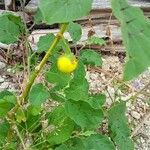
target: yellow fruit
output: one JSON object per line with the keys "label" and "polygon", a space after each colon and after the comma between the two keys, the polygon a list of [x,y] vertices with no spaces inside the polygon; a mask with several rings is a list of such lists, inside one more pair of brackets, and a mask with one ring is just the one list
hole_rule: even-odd
{"label": "yellow fruit", "polygon": [[58,58],[57,63],[58,70],[64,73],[70,73],[74,71],[76,69],[77,65],[77,61],[75,57],[76,56],[71,55],[67,55],[65,54],[63,55],[62,55]]}

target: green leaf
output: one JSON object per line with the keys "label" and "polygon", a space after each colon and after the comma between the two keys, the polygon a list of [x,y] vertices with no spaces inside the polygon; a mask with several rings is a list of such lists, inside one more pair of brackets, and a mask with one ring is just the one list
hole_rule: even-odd
{"label": "green leaf", "polygon": [[41,106],[41,104],[45,102],[49,97],[50,96],[48,91],[46,89],[40,82],[39,84],[35,84],[32,88],[29,94],[29,100],[31,104],[31,105],[36,106]]}
{"label": "green leaf", "polygon": [[13,93],[7,91],[4,91],[0,92],[0,118],[1,118],[5,117],[10,110],[15,106],[16,102],[16,98],[13,94]]}
{"label": "green leaf", "polygon": [[150,97],[147,101],[147,103],[150,107]]}
{"label": "green leaf", "polygon": [[127,117],[125,116],[126,106],[124,102],[119,102],[121,103],[115,103],[109,111],[108,114],[109,129],[111,133],[111,136],[117,146],[120,150],[132,150],[134,149],[134,145],[131,139],[130,138],[130,132],[131,132],[127,124]]}
{"label": "green leaf", "polygon": [[19,108],[16,113],[16,118],[17,122],[21,123],[22,122],[26,122],[26,117],[23,109],[21,108]]}
{"label": "green leaf", "polygon": [[71,139],[64,144],[56,148],[55,150],[115,150],[115,147],[112,142],[111,142],[107,136],[96,134],[90,136],[89,137],[80,139],[81,138],[75,138]]}
{"label": "green leaf", "polygon": [[54,34],[48,34],[44,36],[41,36],[38,43],[37,42],[38,51],[36,51],[40,53],[46,51],[47,51],[52,43],[55,37]]}
{"label": "green leaf", "polygon": [[91,36],[87,41],[87,44],[92,45],[106,45],[106,42],[101,38],[95,36]]}
{"label": "green leaf", "polygon": [[10,126],[8,122],[6,121],[1,121],[0,124],[0,146],[1,146],[7,141],[5,141],[7,137],[9,129],[10,129]]}
{"label": "green leaf", "polygon": [[81,128],[92,129],[96,129],[102,121],[103,119],[103,111],[100,109],[95,109],[90,106],[87,102],[81,101],[75,102],[77,101],[68,100],[67,102],[66,100],[65,107],[66,111],[69,117],[73,120],[74,120],[77,125],[81,126]]}
{"label": "green leaf", "polygon": [[9,44],[17,42],[20,34],[20,28],[16,23],[11,20],[10,19],[7,15],[0,15],[0,23],[1,21],[0,26],[0,42],[4,43],[5,44]]}
{"label": "green leaf", "polygon": [[28,106],[28,109],[24,112],[26,117],[26,121],[24,122],[22,121],[18,127],[19,131],[20,131],[24,132],[25,130],[29,132],[27,133],[35,133],[41,131],[42,125],[41,126],[42,122],[41,124],[42,116],[40,115],[35,114],[37,115],[33,115]]}
{"label": "green leaf", "polygon": [[97,66],[102,66],[102,60],[101,55],[97,53],[93,50],[89,49],[84,49],[86,50],[81,51],[80,56],[80,58],[84,64],[99,67]]}
{"label": "green leaf", "polygon": [[42,109],[41,106],[36,106],[30,105],[28,108],[28,112],[32,114],[34,116],[39,115]]}
{"label": "green leaf", "polygon": [[82,139],[77,137],[78,138],[73,138],[69,140],[66,144],[68,146],[68,150],[85,150],[85,147],[84,143]]}
{"label": "green leaf", "polygon": [[76,23],[71,22],[68,27],[68,32],[69,32],[74,43],[75,43],[81,39],[82,34],[82,30],[81,25],[80,25]]}
{"label": "green leaf", "polygon": [[63,23],[70,22],[86,15],[90,12],[92,1],[93,0],[81,0],[83,1],[75,0],[56,0],[50,0],[52,1],[46,0],[43,3],[43,0],[39,0],[39,8],[42,13],[42,14],[44,21],[50,24],[59,23]]}
{"label": "green leaf", "polygon": [[50,93],[50,98],[55,101],[62,102],[64,102],[66,99],[63,91],[62,88],[58,87],[60,86],[56,86],[49,91]]}
{"label": "green leaf", "polygon": [[106,96],[102,94],[94,94],[96,95],[91,95],[89,98],[88,102],[93,108],[98,109],[102,108],[102,104],[103,106],[106,100]]}
{"label": "green leaf", "polygon": [[25,128],[23,129],[25,129],[30,133],[35,133],[41,131],[42,127],[41,122],[41,116],[39,115],[33,115],[29,112],[28,111],[26,117],[27,115],[27,119],[25,123],[24,122],[22,126]]}
{"label": "green leaf", "polygon": [[42,23],[43,18],[42,13],[39,8],[38,8],[34,16],[34,20],[36,24],[38,24]]}
{"label": "green leaf", "polygon": [[53,63],[50,69],[46,74],[46,80],[50,83],[54,84],[58,86],[63,87],[67,86],[71,78],[71,75],[70,74],[66,74],[59,71],[57,67],[56,62],[53,62],[54,64]]}
{"label": "green leaf", "polygon": [[88,94],[89,86],[87,81],[86,79],[84,80],[83,81],[79,83],[75,81],[73,83],[73,81],[71,82],[69,87],[65,89],[65,92],[64,90],[66,97],[66,99],[71,99],[75,101],[83,100],[84,101],[88,99]]}
{"label": "green leaf", "polygon": [[11,91],[3,90],[5,91],[1,91],[0,94],[0,99],[2,99],[6,96],[13,96],[13,93],[9,92]]}
{"label": "green leaf", "polygon": [[72,138],[64,144],[61,145],[54,150],[86,150],[82,139],[78,138]]}
{"label": "green leaf", "polygon": [[[45,50],[45,52],[48,51],[48,50],[52,44],[55,38],[55,35],[51,33],[44,36],[41,36],[37,44],[38,50],[37,52],[40,53],[44,52]],[[63,44],[62,40],[61,39],[53,51],[53,54],[57,55],[56,54],[57,52],[62,49],[64,45]]]}
{"label": "green leaf", "polygon": [[76,83],[81,84],[79,83],[85,80],[86,73],[86,69],[83,63],[81,63],[83,62],[79,60],[78,63],[77,69],[75,70],[73,80],[72,78],[72,82],[78,82]]}
{"label": "green leaf", "polygon": [[67,99],[71,99],[77,101],[81,100],[85,100],[88,99],[89,84],[88,83],[86,79],[85,80],[85,76],[86,74],[84,65],[83,65],[81,61],[80,63],[79,61],[78,66],[75,72],[74,71],[74,76],[72,80],[70,81],[69,86],[69,87],[65,89],[64,93],[65,93]]}
{"label": "green leaf", "polygon": [[85,146],[85,150],[115,150],[115,146],[113,144],[109,139],[108,137],[103,135],[97,134],[93,135],[89,136],[91,137],[86,138],[84,142]]}
{"label": "green leaf", "polygon": [[49,113],[51,114],[48,115],[49,127],[50,125],[52,129],[50,130],[48,135],[47,140],[50,144],[51,145],[61,144],[62,143],[69,139],[71,135],[74,128],[74,123],[71,119],[67,117],[65,110],[63,106],[58,106],[56,109]]}
{"label": "green leaf", "polygon": [[54,149],[57,150],[69,150],[71,149],[67,149],[69,148],[65,145],[61,145],[58,147]]}
{"label": "green leaf", "polygon": [[16,24],[19,28],[20,32],[25,33],[25,26],[21,17],[19,16],[17,16],[10,12],[5,12],[3,15],[8,17],[9,20]]}
{"label": "green leaf", "polygon": [[117,17],[121,24],[121,27],[123,39],[127,54],[128,57],[127,62],[125,65],[124,76],[124,80],[130,80],[136,77],[144,71],[150,66],[150,37],[149,39],[150,31],[150,21],[145,17],[144,16],[143,12],[138,8],[128,5],[127,1],[123,0],[112,0],[112,6],[114,15]]}

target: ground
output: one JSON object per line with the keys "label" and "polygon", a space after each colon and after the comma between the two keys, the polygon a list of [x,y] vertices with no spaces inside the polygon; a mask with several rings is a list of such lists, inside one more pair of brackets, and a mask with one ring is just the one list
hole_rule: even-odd
{"label": "ground", "polygon": [[[121,100],[127,101],[127,110],[126,114],[128,117],[130,127],[131,125],[132,131],[132,135],[131,135],[135,141],[135,149],[138,150],[149,150],[150,148],[150,114],[149,107],[147,101],[150,96],[150,69],[143,73],[141,76],[134,80],[130,82],[124,83],[122,83],[120,79],[122,78],[123,70],[123,61],[125,61],[119,58],[121,57],[109,55],[103,55],[103,67],[101,68],[88,68],[87,72],[87,76],[86,76],[90,84],[90,92],[94,93],[101,92],[106,94],[107,98],[106,107],[108,107],[113,103],[111,102],[116,101],[119,99],[123,99]],[[21,83],[22,83],[24,75],[22,71],[16,71],[18,70],[14,67],[9,66],[5,63],[0,61],[0,91],[7,89],[15,92],[19,90],[23,87]],[[107,132],[107,128],[103,127],[103,132]],[[120,98],[117,99],[116,96]]]}

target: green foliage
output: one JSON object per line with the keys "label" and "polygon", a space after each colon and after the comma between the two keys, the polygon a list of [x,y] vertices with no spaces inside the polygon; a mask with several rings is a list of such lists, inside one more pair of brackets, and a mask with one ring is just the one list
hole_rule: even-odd
{"label": "green foliage", "polygon": [[50,69],[46,74],[46,80],[50,83],[51,83],[60,87],[64,87],[67,86],[71,78],[71,75],[70,74],[66,74],[59,71],[57,68],[56,62],[53,62],[54,64],[53,63]]}
{"label": "green foliage", "polygon": [[92,0],[81,0],[83,1],[75,0],[56,0],[58,1],[54,0],[48,1],[50,0],[45,0],[43,4],[43,0],[40,0],[39,3],[39,8],[42,14],[43,21],[49,24],[59,23],[63,23],[70,22],[88,14],[91,8]]}
{"label": "green foliage", "polygon": [[97,94],[93,95],[90,95],[88,101],[89,104],[95,109],[101,109],[104,104],[106,100],[106,96],[102,94]]}
{"label": "green foliage", "polygon": [[24,28],[24,27],[21,21],[21,18],[13,15],[14,14],[7,13],[3,13],[5,14],[0,15],[0,41],[1,42],[5,44],[9,44],[17,42],[21,33],[23,32]]}
{"label": "green foliage", "polygon": [[41,36],[38,43],[37,42],[38,51],[36,51],[40,53],[46,51],[47,51],[52,43],[55,37],[53,34],[48,34],[44,36]]}
{"label": "green foliage", "polygon": [[[52,34],[48,34],[44,36],[41,36],[37,44],[38,49],[37,52],[39,53],[48,51],[48,50],[50,46],[53,42],[55,37],[55,35],[51,33]],[[57,45],[55,49],[55,53],[61,49],[62,47],[63,49],[63,44],[61,40]]]}
{"label": "green foliage", "polygon": [[10,128],[10,127],[9,123],[5,120],[1,122],[0,123],[0,147],[6,142],[5,139],[7,138],[8,132]]}
{"label": "green foliage", "polygon": [[85,150],[85,147],[82,139],[80,138],[74,138],[71,140],[67,141],[67,143],[60,146],[55,149],[56,150]]}
{"label": "green foliage", "polygon": [[48,117],[47,116],[49,123],[49,125],[51,128],[48,134],[47,139],[47,140],[50,144],[51,145],[61,144],[62,143],[69,139],[73,131],[74,127],[74,123],[71,119],[67,117],[65,110],[63,106],[58,106],[58,107],[47,115]]}
{"label": "green foliage", "polygon": [[85,50],[81,51],[80,58],[84,64],[99,67],[97,66],[102,66],[102,60],[101,55],[97,53],[93,50],[89,49],[83,49]]}
{"label": "green foliage", "polygon": [[34,16],[34,20],[36,24],[41,24],[39,23],[44,22],[42,21],[43,19],[42,12],[41,12],[39,8],[38,8],[35,15]]}
{"label": "green foliage", "polygon": [[[90,11],[92,0],[44,0],[46,1],[39,0],[39,7],[35,16],[35,22],[39,23],[41,22],[50,24],[59,23],[61,28],[59,33],[56,36],[51,33],[41,37],[39,40],[37,53],[41,53],[46,52],[45,56],[38,66],[39,70],[36,69],[28,80],[27,85],[22,93],[17,102],[13,93],[6,91],[0,92],[0,148],[7,149],[15,149],[22,146],[29,137],[30,143],[29,149],[37,149],[41,150],[45,149],[54,150],[113,150],[134,150],[134,145],[130,137],[131,132],[128,126],[128,121],[125,115],[126,111],[126,103],[121,101],[113,103],[109,108],[105,107],[106,96],[101,93],[92,94],[90,93],[89,84],[86,78],[86,66],[102,67],[102,56],[91,49],[85,49],[79,54],[77,69],[69,74],[67,74],[60,72],[57,67],[57,60],[63,50],[65,54],[71,54],[68,41],[63,38],[63,34],[67,29],[72,39],[73,43],[77,43],[81,39],[82,31],[81,26],[73,21],[85,15]],[[112,0],[113,11],[115,15],[119,20],[121,24],[123,38],[125,46],[127,50],[128,60],[125,66],[124,80],[129,80],[143,72],[150,64],[150,45],[149,34],[150,22],[144,16],[142,12],[138,9],[130,6],[123,0]],[[10,13],[5,13],[0,16],[0,42],[8,44],[14,43],[21,39],[25,44],[21,43],[24,48],[26,49],[28,30],[24,25],[21,18]],[[46,72],[45,77],[46,80],[42,80],[42,83],[32,85],[41,70],[46,63],[47,59],[50,60],[50,69]],[[90,46],[92,44],[101,46],[107,44],[104,40],[95,36],[91,36],[85,43]],[[107,136],[99,134],[97,132],[104,119],[109,121],[108,122],[109,127]],[[28,64],[33,64],[32,61],[37,62],[35,53],[29,56]],[[17,132],[14,132],[14,126]],[[73,64],[74,60],[69,64]],[[5,120],[9,118],[9,122]],[[49,58],[49,54],[51,54],[50,59]],[[30,90],[30,84],[32,88]],[[41,104],[47,104],[46,106]],[[49,101],[49,103],[44,103]]]}
{"label": "green foliage", "polygon": [[77,101],[82,100],[84,100],[88,99],[88,95],[89,87],[87,80],[86,81],[85,76],[86,74],[84,64],[83,66],[82,62],[79,62],[78,67],[75,72],[74,75],[73,79],[70,81],[69,86],[69,87],[65,89],[65,95],[67,99],[71,99]]}
{"label": "green foliage", "polygon": [[147,101],[147,103],[150,107],[150,97]]}
{"label": "green foliage", "polygon": [[49,91],[50,93],[50,98],[54,100],[54,101],[63,102],[67,99],[66,98],[64,94],[64,90],[62,89],[60,88],[62,87],[56,86]]}
{"label": "green foliage", "polygon": [[15,106],[16,102],[16,97],[10,92],[6,91],[2,91],[1,93],[0,91],[0,118],[1,118],[5,117],[8,112],[9,111]]}
{"label": "green foliage", "polygon": [[87,44],[92,45],[106,45],[106,42],[101,38],[95,36],[91,36],[87,41]]}
{"label": "green foliage", "polygon": [[95,134],[93,135],[92,135],[86,138],[75,138],[68,142],[66,145],[62,145],[56,148],[55,150],[102,150],[100,149],[105,150],[115,150],[115,146],[113,144],[109,139],[107,136],[104,136],[99,134]]}
{"label": "green foliage", "polygon": [[129,149],[127,150],[132,150],[134,149],[134,145],[131,139],[130,138],[130,130],[127,124],[127,119],[125,115],[126,105],[126,103],[125,102],[121,102],[119,103],[115,103],[113,107],[109,110],[108,115],[109,127],[110,133],[111,131],[111,136],[115,143],[119,149],[120,150],[124,150]]}
{"label": "green foliage", "polygon": [[25,31],[25,26],[21,17],[13,14],[14,13],[9,12],[5,12],[4,14],[3,12],[3,15],[9,17],[7,18],[18,26],[21,33],[23,34]]}
{"label": "green foliage", "polygon": [[25,122],[26,122],[26,117],[24,112],[23,109],[19,108],[16,113],[16,118],[17,122],[21,123],[22,121]]}
{"label": "green foliage", "polygon": [[144,17],[143,13],[139,8],[133,7],[127,4],[128,3],[124,0],[112,0],[112,8],[115,15],[117,17],[121,24],[121,27],[124,44],[125,45],[128,57],[127,64],[126,62],[124,73],[124,80],[130,80],[137,76],[147,69],[150,65],[150,37],[149,39],[150,31],[150,21],[146,18]]}
{"label": "green foliage", "polygon": [[92,135],[86,139],[85,140],[85,150],[93,150],[91,149],[96,150],[115,150],[115,148],[113,144],[109,139],[107,136],[100,135],[96,134],[98,135]]}
{"label": "green foliage", "polygon": [[68,27],[68,32],[69,32],[74,43],[80,40],[82,35],[82,30],[81,25],[80,25],[76,23],[71,22]]}
{"label": "green foliage", "polygon": [[30,105],[27,110],[28,112],[34,116],[39,115],[39,113],[40,113],[42,109],[41,106],[38,106]]}
{"label": "green foliage", "polygon": [[29,94],[29,100],[32,106],[37,106],[37,107],[41,106],[42,103],[46,101],[49,97],[49,93],[44,86],[40,83],[39,84],[35,84],[32,88]]}
{"label": "green foliage", "polygon": [[77,101],[68,100],[67,102],[66,100],[65,107],[66,111],[69,117],[74,120],[77,125],[81,126],[82,129],[96,129],[99,125],[103,119],[103,111],[100,109],[95,109],[90,106],[87,102],[81,101],[75,102]]}

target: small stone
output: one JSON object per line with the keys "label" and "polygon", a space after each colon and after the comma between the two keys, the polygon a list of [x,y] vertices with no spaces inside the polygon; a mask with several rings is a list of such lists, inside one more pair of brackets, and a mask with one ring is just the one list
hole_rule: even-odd
{"label": "small stone", "polygon": [[136,111],[132,111],[131,113],[132,117],[138,120],[139,118],[140,120],[141,115],[137,112]]}
{"label": "small stone", "polygon": [[131,109],[134,110],[135,108],[135,106],[131,106]]}
{"label": "small stone", "polygon": [[8,67],[7,72],[11,72],[12,71],[10,67],[9,69]]}
{"label": "small stone", "polygon": [[150,120],[148,120],[144,122],[144,124],[150,126]]}
{"label": "small stone", "polygon": [[0,77],[0,83],[3,83],[4,82],[4,78]]}
{"label": "small stone", "polygon": [[3,90],[8,88],[10,84],[9,82],[3,82],[0,87],[2,90],[3,88]]}
{"label": "small stone", "polygon": [[91,73],[90,76],[91,81],[92,80],[96,80],[98,78],[98,74],[96,73]]}
{"label": "small stone", "polygon": [[2,62],[0,62],[0,70],[5,68],[6,66],[6,64]]}
{"label": "small stone", "polygon": [[131,105],[131,101],[128,101],[126,104],[127,107],[130,107]]}

